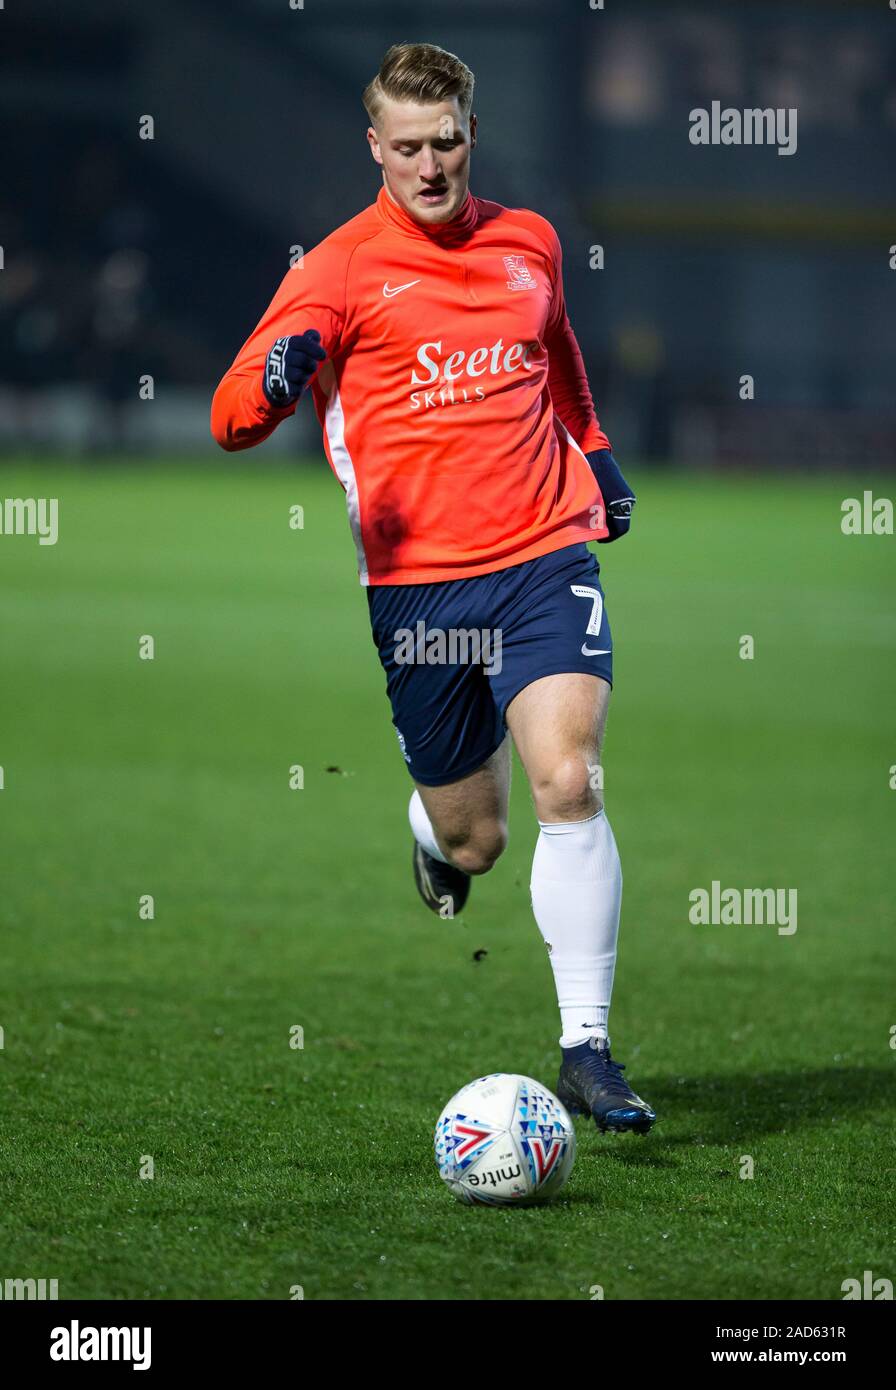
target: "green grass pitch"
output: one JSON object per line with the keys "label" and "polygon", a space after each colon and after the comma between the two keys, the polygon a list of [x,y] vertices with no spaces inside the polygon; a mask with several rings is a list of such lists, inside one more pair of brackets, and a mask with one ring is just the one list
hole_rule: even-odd
{"label": "green grass pitch", "polygon": [[[439,1182],[430,1146],[435,1117],[456,1088],[489,1070],[523,1071],[555,1085],[558,1029],[550,970],[527,900],[535,823],[521,769],[515,766],[509,850],[453,923],[428,915],[413,890],[406,808],[411,785],[397,747],[338,485],[323,468],[278,471],[258,455],[206,468],[172,461],[111,470],[12,463],[0,473],[0,495],[59,497],[59,543],[0,536],[0,859],[0,1229],[1,1277],[58,1278],[60,1298],[287,1298],[298,1284],[308,1299],[535,1299],[646,1298],[840,1298],[843,1279],[893,1275],[893,950],[894,538],[840,534],[840,500],[862,490],[847,479],[720,479],[634,470],[640,501],[632,538],[598,551],[618,656],[605,755],[607,806],[622,854],[626,885],[611,1034],[629,1077],[661,1117],[649,1138],[605,1136],[578,1120],[579,1155],[568,1187],[551,1207],[516,1211],[462,1208]],[[691,925],[688,893],[711,885],[798,889],[798,928]],[[155,638],[154,660],[137,658],[141,635]],[[289,789],[291,765],[304,767],[304,789]],[[291,505],[304,507],[304,529],[289,528]],[[155,918],[140,919],[138,901],[152,894]],[[755,638],[754,660],[738,656],[745,634]]]}

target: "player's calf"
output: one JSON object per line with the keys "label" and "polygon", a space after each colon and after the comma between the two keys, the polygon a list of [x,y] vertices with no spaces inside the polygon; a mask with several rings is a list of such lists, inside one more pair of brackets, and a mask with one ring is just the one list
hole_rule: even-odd
{"label": "player's calf", "polygon": [[482,813],[476,817],[454,815],[446,817],[447,825],[435,827],[424,806],[418,789],[411,797],[409,819],[414,836],[413,869],[415,884],[422,899],[429,909],[443,917],[452,917],[462,909],[468,897],[472,875],[487,873],[506,846],[507,840],[506,820]]}
{"label": "player's calf", "polygon": [[420,897],[428,908],[442,918],[452,918],[463,909],[468,898],[471,879],[469,875],[429,854],[416,840],[413,847],[412,865],[415,883]]}
{"label": "player's calf", "polygon": [[458,831],[437,830],[438,838],[452,865],[468,875],[473,876],[484,874],[489,871],[506,848],[508,837],[506,824],[493,822]]}
{"label": "player's calf", "polygon": [[[443,917],[452,917],[461,911],[467,900],[472,876],[487,872],[502,852],[507,842],[506,826],[494,826],[481,838],[454,839],[449,835],[439,834],[439,841],[450,858],[450,862],[427,851],[417,839],[414,844],[413,867],[415,883],[422,899],[429,909]],[[431,848],[436,849],[438,845],[431,842]]]}

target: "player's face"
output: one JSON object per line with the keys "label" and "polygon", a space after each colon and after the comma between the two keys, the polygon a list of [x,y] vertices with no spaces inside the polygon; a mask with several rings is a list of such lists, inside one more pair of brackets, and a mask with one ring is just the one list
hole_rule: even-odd
{"label": "player's face", "polygon": [[476,142],[476,116],[463,117],[456,97],[437,104],[420,104],[386,99],[382,103],[376,128],[368,129],[368,139],[374,160],[382,166],[386,190],[393,200],[421,224],[436,224],[448,221],[459,211],[467,192],[471,151]]}

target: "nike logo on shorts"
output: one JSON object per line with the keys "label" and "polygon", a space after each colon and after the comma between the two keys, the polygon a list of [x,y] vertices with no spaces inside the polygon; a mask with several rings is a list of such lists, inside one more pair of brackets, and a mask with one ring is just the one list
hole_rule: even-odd
{"label": "nike logo on shorts", "polygon": [[610,649],[589,649],[586,644],[583,644],[581,648],[582,654],[586,656],[604,654],[610,654]]}

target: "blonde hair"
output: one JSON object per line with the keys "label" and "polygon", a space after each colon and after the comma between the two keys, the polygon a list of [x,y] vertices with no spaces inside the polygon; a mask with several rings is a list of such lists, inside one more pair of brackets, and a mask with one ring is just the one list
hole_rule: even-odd
{"label": "blonde hair", "polygon": [[383,58],[378,74],[365,88],[362,99],[371,122],[375,127],[384,97],[399,101],[414,101],[421,104],[435,104],[457,97],[462,115],[468,117],[472,106],[475,75],[457,56],[437,46],[426,43],[401,43],[391,46]]}

